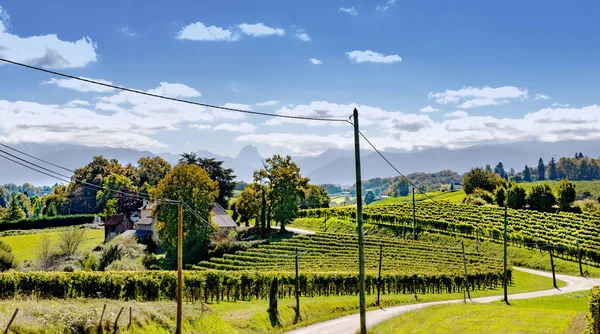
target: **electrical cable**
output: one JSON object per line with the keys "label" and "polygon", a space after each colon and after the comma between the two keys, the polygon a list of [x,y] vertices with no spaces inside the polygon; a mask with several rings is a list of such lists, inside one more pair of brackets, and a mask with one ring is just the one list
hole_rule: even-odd
{"label": "electrical cable", "polygon": [[433,201],[436,201],[424,192],[416,187],[416,185],[411,181],[403,174],[385,157],[369,140],[360,130],[359,133],[363,138],[378,154],[385,162],[389,165],[405,180],[412,186],[429,199]]}
{"label": "electrical cable", "polygon": [[292,119],[316,121],[347,122],[345,119],[310,117],[267,113],[220,106],[197,102],[155,94],[119,86],[79,77],[30,65],[2,58],[0,58],[0,61],[38,71],[88,83],[128,92],[166,100],[199,106],[223,110],[250,114],[263,116],[285,118]]}

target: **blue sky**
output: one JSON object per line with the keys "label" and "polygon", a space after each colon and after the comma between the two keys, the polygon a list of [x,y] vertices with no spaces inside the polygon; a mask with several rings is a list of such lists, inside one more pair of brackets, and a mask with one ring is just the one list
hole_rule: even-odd
{"label": "blue sky", "polygon": [[[307,116],[346,117],[358,105],[364,130],[379,147],[411,150],[434,146],[461,147],[483,142],[507,142],[525,140],[549,141],[600,138],[599,76],[600,40],[597,25],[600,7],[599,1],[499,1],[212,1],[142,2],[124,1],[86,2],[79,1],[29,2],[10,0],[0,3],[0,56],[10,59],[141,90],[152,91],[201,102],[269,112]],[[317,154],[328,148],[352,148],[351,127],[297,122],[291,123],[224,113],[141,98],[81,85],[9,65],[0,65],[0,142],[66,142],[97,146],[129,147],[174,153],[202,149],[233,156],[246,144],[257,145],[262,153]]]}

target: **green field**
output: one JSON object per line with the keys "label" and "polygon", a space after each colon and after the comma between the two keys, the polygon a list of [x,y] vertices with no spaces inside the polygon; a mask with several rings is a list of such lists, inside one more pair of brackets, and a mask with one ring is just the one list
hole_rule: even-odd
{"label": "green field", "polygon": [[[12,251],[17,261],[33,260],[38,257],[38,252],[41,240],[44,237],[48,237],[51,242],[56,246],[59,240],[61,230],[47,230],[49,231],[35,233],[4,236],[0,237],[0,240],[4,242],[12,247]],[[104,240],[104,229],[86,229],[84,235],[84,240],[79,249],[80,252],[88,252],[93,250],[97,246],[102,244]]]}
{"label": "green field", "polygon": [[510,301],[510,307],[501,302],[496,302],[488,304],[471,304],[463,305],[459,304],[434,306],[407,313],[393,318],[374,327],[368,332],[377,334],[396,333],[566,333],[582,333],[586,327],[585,316],[588,305],[589,290],[561,295]]}

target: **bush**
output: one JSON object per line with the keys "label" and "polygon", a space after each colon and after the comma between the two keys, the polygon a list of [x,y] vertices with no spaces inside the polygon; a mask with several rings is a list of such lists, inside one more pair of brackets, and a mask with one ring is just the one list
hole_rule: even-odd
{"label": "bush", "polygon": [[0,271],[5,271],[13,268],[16,266],[16,262],[12,253],[12,251],[11,247],[0,240]]}
{"label": "bush", "polygon": [[587,317],[588,327],[586,333],[594,333],[594,321],[595,309],[600,306],[600,286],[594,286],[591,290],[588,304],[588,308]]}
{"label": "bush", "polygon": [[494,201],[494,195],[488,191],[481,189],[475,189],[473,193],[469,196],[465,197],[465,198],[462,203],[468,203],[472,204],[479,205],[483,202],[483,204],[492,204]]}
{"label": "bush", "polygon": [[94,271],[98,270],[100,266],[98,258],[95,254],[91,253],[86,253],[82,259],[81,258],[80,263],[82,270],[87,271]]}
{"label": "bush", "polygon": [[474,168],[467,172],[464,176],[462,184],[464,190],[466,194],[471,194],[475,192],[479,188],[491,192],[496,188],[498,181],[497,176],[492,173],[487,172],[482,168]]}
{"label": "bush", "polygon": [[129,259],[130,260],[135,260],[139,258],[143,255],[143,246],[138,244],[135,240],[129,239],[120,238],[116,238],[111,241],[105,245],[100,256],[99,266],[100,270],[104,270],[111,264],[116,261],[121,260]]}
{"label": "bush", "polygon": [[81,229],[71,229],[61,233],[59,239],[59,247],[63,255],[68,256],[75,254],[83,240],[85,230]]}
{"label": "bush", "polygon": [[108,265],[105,269],[105,271],[140,271],[145,269],[143,265],[139,261],[125,260],[117,260]]}
{"label": "bush", "polygon": [[159,265],[159,260],[152,254],[145,254],[142,258],[142,263],[145,268],[149,270],[157,270],[161,269]]}
{"label": "bush", "polygon": [[530,209],[545,212],[549,212],[553,211],[552,206],[558,203],[557,202],[556,198],[551,188],[547,183],[542,185],[537,185],[533,187],[528,195],[527,194],[526,201]]}
{"label": "bush", "polygon": [[526,204],[526,192],[524,188],[520,186],[516,185],[512,185],[507,189],[506,194],[506,204],[509,208],[518,209],[523,209]]}

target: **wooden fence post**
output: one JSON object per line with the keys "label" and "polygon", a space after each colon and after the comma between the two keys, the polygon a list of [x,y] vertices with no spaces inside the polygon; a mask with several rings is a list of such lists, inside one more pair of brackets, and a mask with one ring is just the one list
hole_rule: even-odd
{"label": "wooden fence post", "polygon": [[100,319],[99,323],[98,324],[97,331],[100,333],[102,330],[102,325],[103,317],[105,313],[106,308],[106,304],[104,304]]}
{"label": "wooden fence post", "polygon": [[129,312],[129,323],[127,329],[129,330],[132,323],[132,308],[130,305]]}
{"label": "wooden fence post", "polygon": [[4,334],[10,333],[9,332],[9,330],[19,310],[20,309],[16,308],[15,311],[12,316],[4,332]]}
{"label": "wooden fence post", "polygon": [[114,325],[114,333],[117,333],[118,329],[118,323],[120,316],[121,315],[124,308],[125,307],[121,307],[121,308],[117,315]]}

